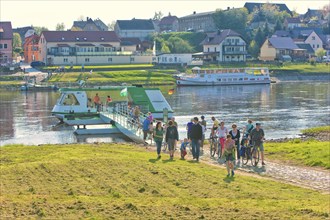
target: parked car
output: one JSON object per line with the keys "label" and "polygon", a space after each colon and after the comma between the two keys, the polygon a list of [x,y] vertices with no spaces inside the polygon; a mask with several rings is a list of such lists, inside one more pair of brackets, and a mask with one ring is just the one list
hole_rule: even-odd
{"label": "parked car", "polygon": [[40,61],[34,61],[30,63],[30,65],[32,68],[41,66],[45,66],[45,63]]}

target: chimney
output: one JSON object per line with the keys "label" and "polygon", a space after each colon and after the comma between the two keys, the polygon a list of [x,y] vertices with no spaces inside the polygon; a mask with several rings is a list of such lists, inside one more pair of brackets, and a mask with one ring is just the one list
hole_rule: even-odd
{"label": "chimney", "polygon": [[89,17],[87,17],[87,22],[89,19]]}
{"label": "chimney", "polygon": [[230,7],[227,7],[227,10],[230,10]]}
{"label": "chimney", "polygon": [[196,14],[196,11],[194,11],[193,14]]}

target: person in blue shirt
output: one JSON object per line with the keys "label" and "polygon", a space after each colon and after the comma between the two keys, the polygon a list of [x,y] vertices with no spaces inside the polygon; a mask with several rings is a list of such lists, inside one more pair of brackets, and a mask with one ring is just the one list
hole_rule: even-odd
{"label": "person in blue shirt", "polygon": [[191,138],[190,135],[191,129],[194,124],[193,122],[193,120],[194,122],[193,117],[190,122],[188,122],[186,126],[187,133],[187,137],[190,141]]}
{"label": "person in blue shirt", "polygon": [[182,141],[180,149],[181,153],[181,159],[184,160],[184,156],[185,157],[187,153],[186,148],[189,143],[189,142],[187,138],[184,138],[183,143]]}
{"label": "person in blue shirt", "polygon": [[146,117],[146,118],[143,123],[143,130],[142,128],[143,132],[143,135],[144,145],[147,145],[146,139],[149,132],[149,128],[150,122],[149,117]]}

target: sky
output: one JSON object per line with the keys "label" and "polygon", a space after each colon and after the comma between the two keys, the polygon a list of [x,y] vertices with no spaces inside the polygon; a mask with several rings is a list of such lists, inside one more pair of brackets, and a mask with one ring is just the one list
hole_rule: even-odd
{"label": "sky", "polygon": [[329,4],[329,0],[281,0],[273,1],[275,0],[263,1],[259,0],[251,1],[229,0],[164,0],[148,0],[144,1],[136,0],[32,0],[0,0],[0,21],[11,21],[13,28],[33,25],[34,26],[44,26],[51,30],[55,30],[56,24],[64,22],[66,29],[70,29],[74,20],[78,20],[80,16],[89,17],[93,19],[100,18],[106,25],[117,20],[129,20],[133,18],[148,19],[153,17],[155,13],[161,11],[164,15],[168,15],[169,11],[173,15],[180,17],[191,14],[195,11],[197,13],[202,12],[213,11],[216,9],[227,9],[227,7],[241,8],[245,2],[256,2],[285,3],[290,10],[294,10],[301,14],[305,13],[308,8],[313,9],[321,9],[324,5]]}

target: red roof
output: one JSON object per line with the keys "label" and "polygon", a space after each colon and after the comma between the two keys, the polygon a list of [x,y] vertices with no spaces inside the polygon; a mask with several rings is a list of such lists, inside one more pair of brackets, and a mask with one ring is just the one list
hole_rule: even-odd
{"label": "red roof", "polygon": [[120,42],[120,41],[117,35],[114,31],[45,31],[41,33],[43,34],[47,42],[83,42],[81,43],[88,42]]}
{"label": "red roof", "polygon": [[0,32],[2,32],[1,37],[1,39],[13,39],[13,33],[12,29],[11,22],[0,22],[0,29],[4,30]]}

